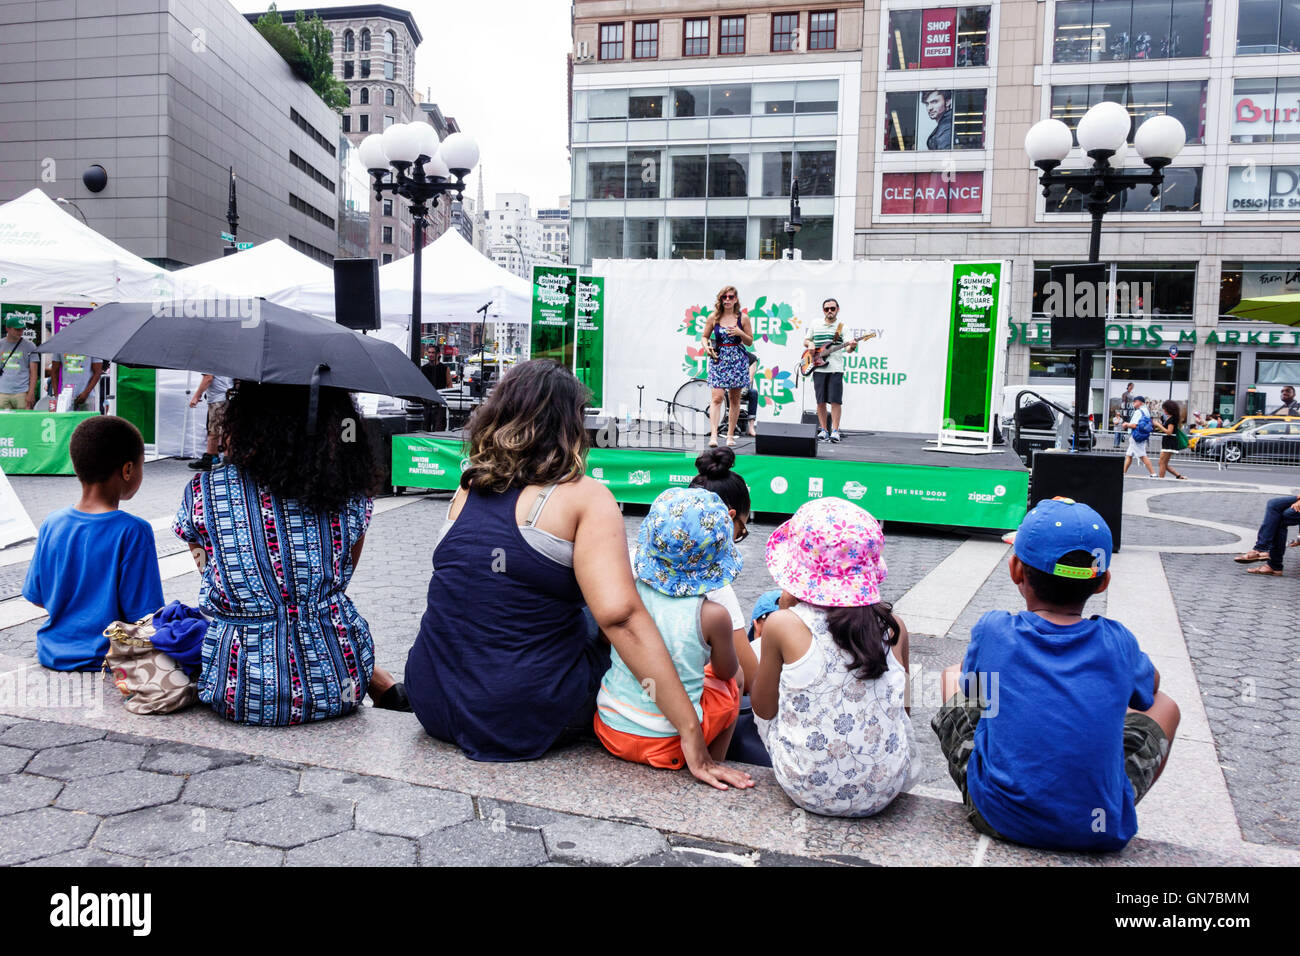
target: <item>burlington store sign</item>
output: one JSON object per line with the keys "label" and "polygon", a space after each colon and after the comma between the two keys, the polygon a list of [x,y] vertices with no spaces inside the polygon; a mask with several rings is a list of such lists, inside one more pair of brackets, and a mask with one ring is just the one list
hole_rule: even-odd
{"label": "burlington store sign", "polygon": [[[1107,347],[1163,348],[1172,345],[1208,345],[1286,347],[1300,347],[1300,330],[1257,328],[1222,328],[1211,330],[1203,336],[1194,328],[1168,328],[1160,324],[1154,323],[1148,325],[1112,324],[1106,326]],[[1050,346],[1050,322],[1025,323],[1011,322],[1009,330],[1008,344],[1020,343],[1039,347]]]}

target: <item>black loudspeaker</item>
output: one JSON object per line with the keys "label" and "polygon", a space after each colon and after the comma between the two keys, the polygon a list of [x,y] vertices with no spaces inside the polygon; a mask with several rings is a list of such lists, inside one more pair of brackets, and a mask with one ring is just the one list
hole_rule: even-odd
{"label": "black loudspeaker", "polygon": [[1106,522],[1112,533],[1114,551],[1120,551],[1122,526],[1123,460],[1122,456],[1043,452],[1039,451],[1033,458],[1030,487],[1030,507],[1045,499],[1065,497],[1087,504],[1096,510]]}
{"label": "black loudspeaker", "polygon": [[587,433],[590,448],[618,447],[618,425],[615,416],[604,416],[587,414],[584,419],[584,428]]}
{"label": "black loudspeaker", "polygon": [[378,261],[372,258],[341,259],[334,259],[335,316],[338,323],[354,330],[363,331],[377,330],[381,328],[378,274]]}
{"label": "black loudspeaker", "polygon": [[817,458],[816,426],[791,423],[771,423],[765,422],[758,425],[758,432],[755,448],[757,454],[791,457]]}
{"label": "black loudspeaker", "polygon": [[1053,348],[1105,349],[1105,327],[1108,304],[1109,265],[1105,263],[1084,263],[1050,267],[1050,280],[1042,306],[1051,316],[1051,343]]}

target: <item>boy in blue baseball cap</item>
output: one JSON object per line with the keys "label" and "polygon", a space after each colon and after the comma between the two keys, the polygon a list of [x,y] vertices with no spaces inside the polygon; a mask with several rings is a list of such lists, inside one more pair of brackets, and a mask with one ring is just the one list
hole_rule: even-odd
{"label": "boy in blue baseball cap", "polygon": [[1024,612],[987,612],[974,627],[962,665],[943,672],[944,705],[931,722],[974,827],[983,833],[1035,847],[1082,850],[1121,850],[1137,832],[1136,805],[1163,771],[1179,721],[1179,707],[1159,689],[1159,675],[1131,632],[1118,622],[1100,616],[1082,617],[1085,602],[1109,586],[1112,537],[1107,524],[1093,508],[1064,497],[1040,502],[1027,515],[1015,536],[1009,574],[1027,603]]}

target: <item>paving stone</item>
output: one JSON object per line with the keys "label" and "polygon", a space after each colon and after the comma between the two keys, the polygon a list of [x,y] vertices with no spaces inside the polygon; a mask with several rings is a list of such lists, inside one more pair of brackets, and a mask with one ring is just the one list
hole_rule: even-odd
{"label": "paving stone", "polygon": [[419,862],[421,866],[461,866],[524,867],[540,865],[548,860],[541,832],[493,826],[482,821],[471,821],[452,827],[435,831],[419,840]]}
{"label": "paving stone", "polygon": [[321,768],[310,768],[302,772],[298,788],[302,792],[338,797],[351,800],[358,800],[365,796],[392,792],[408,785],[401,782],[382,777],[370,776],[350,772]]}
{"label": "paving stone", "polygon": [[143,861],[135,858],[106,852],[92,848],[85,848],[52,855],[28,862],[20,865],[27,867],[89,868],[94,867],[134,867],[143,865]]}
{"label": "paving stone", "polygon": [[291,794],[297,790],[299,774],[293,772],[248,764],[244,764],[200,772],[193,775],[185,782],[182,802],[235,810]]}
{"label": "paving stone", "polygon": [[416,844],[409,839],[353,829],[288,851],[286,863],[290,866],[326,866],[330,867],[353,866],[376,867],[401,866],[414,866],[416,862]]}
{"label": "paving stone", "polygon": [[277,849],[245,843],[227,841],[173,854],[150,862],[149,866],[172,867],[277,867],[284,865],[284,851]]}
{"label": "paving stone", "polygon": [[169,742],[150,747],[149,751],[141,765],[144,770],[177,774],[194,774],[220,767],[247,762],[247,755]]}
{"label": "paving stone", "polygon": [[549,858],[614,866],[625,864],[642,857],[646,857],[668,850],[668,844],[662,834],[651,828],[595,819],[576,817],[568,820],[545,825],[541,829]]}
{"label": "paving stone", "polygon": [[481,797],[477,801],[481,818],[488,823],[499,821],[507,826],[528,829],[539,829],[547,824],[573,819],[573,815],[519,803]]}
{"label": "paving stone", "polygon": [[475,818],[472,798],[467,794],[414,786],[392,790],[387,793],[363,796],[356,802],[356,828],[384,834],[417,838],[433,831],[468,821]]}
{"label": "paving stone", "polygon": [[56,780],[25,774],[0,776],[0,815],[12,814],[48,806],[52,803],[64,784]]}
{"label": "paving stone", "polygon": [[662,852],[627,864],[632,867],[742,867],[747,865],[737,860],[685,849],[679,849]]}
{"label": "paving stone", "polygon": [[820,867],[841,866],[842,864],[826,859],[798,856],[784,853],[772,852],[761,852],[758,863],[759,867]]}
{"label": "paving stone", "polygon": [[56,805],[65,809],[81,810],[103,816],[109,816],[176,801],[184,782],[175,776],[132,770],[103,776],[83,779],[69,783],[59,796]]}
{"label": "paving stone", "polygon": [[292,794],[240,810],[235,815],[230,828],[230,838],[237,840],[285,848],[296,847],[350,829],[353,824],[353,807],[351,802],[342,799],[300,794]]}
{"label": "paving stone", "polygon": [[68,780],[72,780],[105,775],[121,771],[137,769],[146,752],[146,748],[138,745],[103,741],[95,741],[68,746],[54,747],[40,751],[28,764],[26,772]]}
{"label": "paving stone", "polygon": [[218,809],[170,804],[135,811],[105,819],[95,839],[95,847],[106,851],[150,859],[158,859],[180,852],[224,841],[232,814]]}
{"label": "paving stone", "polygon": [[10,728],[0,735],[0,744],[37,750],[87,742],[104,738],[107,731],[73,725],[41,721],[27,721]]}
{"label": "paving stone", "polygon": [[6,774],[17,773],[22,770],[34,754],[32,750],[0,745],[0,774]]}
{"label": "paving stone", "polygon": [[44,807],[0,818],[0,867],[85,847],[99,824],[98,817],[49,807]]}

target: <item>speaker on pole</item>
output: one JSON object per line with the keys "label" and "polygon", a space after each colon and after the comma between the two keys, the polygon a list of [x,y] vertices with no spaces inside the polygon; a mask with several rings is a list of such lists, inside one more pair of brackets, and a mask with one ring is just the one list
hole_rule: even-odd
{"label": "speaker on pole", "polygon": [[340,259],[334,260],[335,304],[335,318],[338,323],[356,331],[373,331],[381,328],[377,260],[373,258]]}
{"label": "speaker on pole", "polygon": [[794,457],[817,458],[816,424],[763,422],[759,426],[755,447],[756,454]]}
{"label": "speaker on pole", "polygon": [[1045,291],[1044,309],[1049,313],[1051,322],[1051,344],[1054,349],[1105,349],[1105,319],[1108,313],[1109,263],[1077,263],[1050,267],[1050,285]]}
{"label": "speaker on pole", "polygon": [[1111,530],[1114,551],[1118,552],[1121,546],[1123,482],[1123,458],[1117,455],[1107,455],[1040,451],[1033,455],[1030,488],[1030,508],[1042,500],[1058,497],[1066,497],[1090,506],[1100,514]]}

